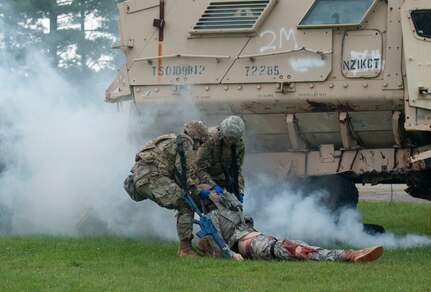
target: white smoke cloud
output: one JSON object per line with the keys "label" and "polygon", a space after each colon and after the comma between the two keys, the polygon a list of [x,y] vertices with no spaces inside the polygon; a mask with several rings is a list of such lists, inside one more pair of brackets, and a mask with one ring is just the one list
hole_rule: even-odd
{"label": "white smoke cloud", "polygon": [[273,235],[280,239],[285,238],[293,240],[302,240],[308,243],[324,247],[349,246],[360,248],[377,245],[382,245],[387,248],[404,248],[431,245],[431,236],[412,234],[398,236],[390,232],[371,235],[363,231],[362,217],[356,209],[345,209],[337,216],[319,203],[319,193],[315,193],[304,198],[300,193],[292,191],[288,185],[281,185],[270,178],[261,176],[256,180],[250,181],[247,185],[248,190],[253,190],[253,195],[246,197],[245,211],[254,217],[256,229],[268,235]]}
{"label": "white smoke cloud", "polygon": [[[140,135],[135,143],[130,142],[128,133],[137,122],[129,117],[128,102],[120,112],[116,112],[116,106],[103,102],[103,91],[111,80],[112,76],[106,80],[94,80],[100,85],[100,91],[96,91],[92,88],[83,88],[66,81],[51,68],[48,61],[36,52],[29,52],[25,68],[27,72],[13,68],[18,68],[11,57],[3,53],[0,56],[0,85],[3,91],[0,98],[0,234],[38,234],[67,235],[96,234],[105,233],[128,236],[143,236],[151,238],[176,239],[174,212],[161,208],[150,201],[136,203],[129,198],[122,186],[124,180],[133,164],[135,154],[141,144],[154,137],[147,134],[156,114],[152,112],[146,112],[140,120]],[[182,121],[199,118],[190,103],[186,102],[187,110],[176,120],[182,120],[172,132],[182,128]],[[188,102],[192,98],[184,97]],[[175,119],[175,112],[170,116]]]}
{"label": "white smoke cloud", "polygon": [[[139,122],[129,118],[128,102],[119,113],[114,105],[106,104],[102,101],[103,90],[112,79],[94,81],[101,84],[99,91],[88,88],[84,89],[63,79],[49,65],[48,61],[36,53],[29,54],[26,65],[30,73],[20,71],[10,56],[0,51],[0,86],[2,90],[0,97],[0,233],[5,234],[34,234],[73,235],[106,233],[124,236],[143,236],[149,238],[176,239],[174,212],[161,208],[151,201],[133,202],[123,189],[122,184],[132,165],[135,153],[139,146],[156,134],[158,123],[156,111],[145,111]],[[282,187],[274,188],[275,184],[267,178],[256,181],[247,179],[246,211],[255,217],[257,230],[282,238],[299,239],[318,245],[348,245],[361,247],[379,244],[392,248],[431,245],[431,237],[410,234],[403,237],[388,233],[372,236],[363,232],[360,213],[353,210],[346,210],[335,220],[330,212],[320,206],[316,197],[303,198]],[[178,132],[186,120],[201,119],[186,85],[181,92],[183,106],[170,113],[169,117],[176,126],[172,131]],[[137,143],[131,143],[128,135],[132,127],[138,134]]]}

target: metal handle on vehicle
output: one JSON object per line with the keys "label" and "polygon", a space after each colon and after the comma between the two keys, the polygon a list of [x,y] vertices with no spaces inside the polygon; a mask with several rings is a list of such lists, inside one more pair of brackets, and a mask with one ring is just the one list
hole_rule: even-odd
{"label": "metal handle on vehicle", "polygon": [[249,58],[253,61],[255,58],[259,57],[272,56],[285,54],[303,51],[319,54],[323,60],[325,59],[325,55],[327,54],[331,54],[334,52],[330,51],[319,51],[311,49],[309,49],[305,47],[302,47],[298,49],[287,50],[275,52],[267,53],[254,54],[241,56],[238,56],[237,59],[242,59]]}
{"label": "metal handle on vehicle", "polygon": [[223,59],[228,59],[232,58],[230,56],[210,55],[203,55],[185,54],[171,54],[173,55],[154,56],[152,57],[138,58],[133,61],[138,62],[146,61],[150,64],[152,64],[153,60],[161,59],[176,58],[205,58],[216,59],[217,63],[218,63]]}

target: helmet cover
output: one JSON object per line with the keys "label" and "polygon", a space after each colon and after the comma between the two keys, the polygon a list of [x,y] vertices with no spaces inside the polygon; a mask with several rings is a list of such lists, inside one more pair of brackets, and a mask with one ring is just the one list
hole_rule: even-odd
{"label": "helmet cover", "polygon": [[209,133],[208,129],[203,122],[197,120],[193,120],[184,124],[184,132],[188,135],[193,139],[198,140],[202,140],[200,141],[204,142],[208,139],[209,135]]}
{"label": "helmet cover", "polygon": [[243,121],[240,117],[236,116],[229,116],[221,122],[220,126],[220,130],[223,137],[230,137],[234,138],[238,140],[241,139],[245,131],[245,125]]}

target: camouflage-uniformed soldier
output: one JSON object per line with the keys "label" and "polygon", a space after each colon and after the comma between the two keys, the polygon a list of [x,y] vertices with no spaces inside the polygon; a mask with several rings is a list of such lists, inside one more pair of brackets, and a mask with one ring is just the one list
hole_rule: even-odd
{"label": "camouflage-uniformed soldier", "polygon": [[242,203],[244,195],[244,179],[242,173],[242,167],[244,159],[245,147],[244,143],[242,139],[245,129],[244,121],[239,116],[230,116],[221,122],[220,126],[208,129],[211,135],[209,141],[202,146],[197,153],[196,162],[196,173],[201,183],[210,185],[217,193],[221,194],[225,189],[236,195]]}
{"label": "camouflage-uniformed soldier", "polygon": [[[211,220],[220,235],[232,250],[240,253],[243,258],[270,260],[274,259],[281,260],[315,260],[320,261],[324,260],[333,261],[356,262],[366,262],[375,260],[381,256],[383,252],[383,247],[377,246],[360,250],[330,250],[319,247],[311,246],[301,241],[286,240],[279,240],[271,236],[264,235],[250,226],[244,221],[241,209],[242,205],[233,194],[225,192],[220,196],[213,190],[207,200],[212,200],[215,207],[207,215]],[[207,236],[198,243],[198,248],[207,253],[213,256],[218,254],[209,238]]]}
{"label": "camouflage-uniformed soldier", "polygon": [[[132,174],[127,177],[124,183],[124,187],[133,200],[138,201],[149,199],[155,202],[162,207],[177,210],[177,231],[180,242],[178,252],[178,256],[199,256],[193,249],[191,243],[193,236],[193,211],[181,198],[185,193],[187,189],[191,191],[196,191],[196,181],[192,166],[195,156],[196,150],[208,139],[209,135],[207,127],[200,121],[192,121],[185,124],[184,133],[178,135],[172,134],[163,135],[152,140],[145,144],[135,157],[135,164],[131,170]],[[181,156],[178,150],[182,148],[184,154],[187,185],[183,186],[182,173]]]}

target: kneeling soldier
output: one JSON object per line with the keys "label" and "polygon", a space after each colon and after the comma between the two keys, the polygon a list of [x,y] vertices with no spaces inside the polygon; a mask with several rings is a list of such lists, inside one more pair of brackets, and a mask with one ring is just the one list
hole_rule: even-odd
{"label": "kneeling soldier", "polygon": [[[172,134],[163,135],[152,140],[145,144],[136,155],[135,160],[135,164],[131,170],[132,174],[127,177],[124,183],[124,188],[133,200],[138,201],[149,199],[155,202],[162,207],[177,210],[177,232],[180,242],[178,252],[178,256],[190,256],[195,257],[200,256],[193,250],[191,242],[193,237],[193,211],[181,198],[187,190],[191,191],[196,190],[196,182],[194,172],[191,165],[195,158],[195,151],[208,139],[209,133],[207,127],[200,121],[190,121],[184,125],[184,133],[178,135]],[[181,177],[182,171],[181,158],[178,149],[181,148],[184,152],[187,185],[183,185]]]}

